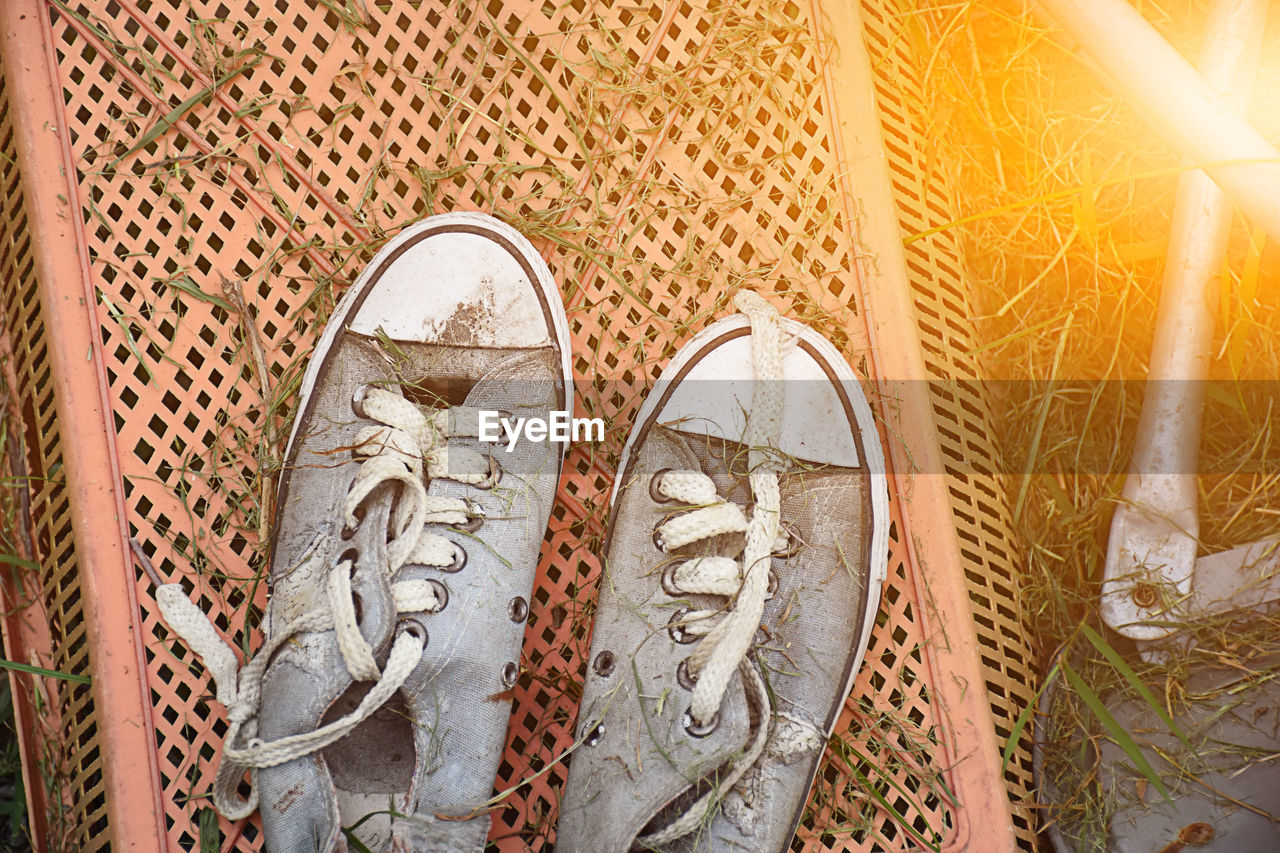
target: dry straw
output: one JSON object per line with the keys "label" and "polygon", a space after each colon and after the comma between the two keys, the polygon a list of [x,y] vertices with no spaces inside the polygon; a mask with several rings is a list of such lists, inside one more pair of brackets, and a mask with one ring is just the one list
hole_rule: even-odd
{"label": "dry straw", "polygon": [[[578,0],[550,3],[514,28],[501,3],[462,2],[448,7],[448,36],[433,42],[419,21],[441,20],[430,4],[412,4],[413,21],[398,4],[321,0],[326,36],[355,49],[328,90],[261,88],[284,64],[268,9],[251,21],[186,11],[183,44],[207,82],[159,58],[148,39],[82,3],[55,1],[64,23],[130,75],[109,131],[91,142],[79,163],[95,245],[114,246],[123,223],[97,204],[113,194],[140,194],[173,211],[178,250],[160,275],[135,256],[94,257],[95,272],[112,284],[143,272],[131,305],[101,290],[104,323],[124,337],[128,366],[148,376],[154,364],[187,356],[166,349],[173,330],[199,313],[226,334],[222,357],[239,377],[208,444],[187,446],[181,464],[154,472],[182,500],[182,516],[160,526],[140,512],[139,536],[155,547],[162,576],[195,579],[201,606],[213,604],[222,628],[248,653],[253,649],[266,576],[273,491],[305,361],[336,300],[378,249],[404,225],[430,213],[457,208],[491,210],[536,241],[563,285],[573,329],[600,327],[575,345],[576,369],[595,386],[579,390],[587,414],[610,421],[608,441],[570,458],[580,474],[612,470],[645,383],[691,333],[726,312],[727,297],[739,286],[772,293],[795,316],[846,348],[855,317],[828,297],[846,283],[853,264],[843,237],[838,175],[809,156],[825,45],[817,45],[797,4],[725,3],[694,11],[652,3],[601,11]],[[813,804],[825,840],[941,845],[954,802],[934,761],[939,736],[934,726],[866,705],[834,746]],[[569,725],[582,673],[565,661],[584,661],[596,579],[584,557],[570,553],[556,571],[579,572],[565,587],[571,599],[534,607],[532,631],[572,624],[573,648],[522,663],[523,685],[554,698],[534,710],[527,782],[553,768],[557,738]],[[196,186],[232,187],[234,177],[262,195],[281,225],[256,235],[262,252],[248,253],[231,269],[202,268],[211,211],[198,209]],[[332,155],[341,165],[312,162],[310,171],[355,174],[354,189],[335,190],[341,225],[300,187],[301,178],[234,119],[260,119],[275,144]],[[203,806],[211,773],[196,759],[182,766],[181,796],[202,849],[220,843],[218,827]],[[418,145],[351,143],[350,131],[381,120],[388,86],[410,109],[388,120]],[[553,833],[555,804],[535,800],[506,824],[533,847]],[[633,45],[648,43],[665,13],[688,15],[686,44],[642,58]],[[578,537],[590,548],[608,512],[600,495],[577,495],[583,506]],[[172,668],[189,667],[160,630],[149,647]],[[307,298],[285,318],[268,310],[283,288]],[[415,39],[442,49],[418,45],[390,63],[383,57],[388,38]],[[756,223],[750,233],[725,226],[734,217]],[[544,114],[565,132],[548,134],[538,121]],[[921,662],[919,650],[904,650],[908,668]],[[321,128],[297,136],[313,113]],[[914,700],[905,689],[892,699],[904,707]],[[658,231],[677,235],[664,246]]]}
{"label": "dry straw", "polygon": [[[1094,624],[1110,517],[1121,488],[1140,408],[1177,175],[1189,166],[1168,150],[1050,22],[1018,2],[930,4],[909,12],[933,55],[926,74],[927,108],[958,206],[955,228],[963,244],[977,303],[980,359],[988,376],[1014,382],[991,386],[1005,471],[1035,473],[1011,482],[1020,532],[1029,552],[1023,598],[1048,670],[1050,652],[1068,643],[1079,690],[1056,678],[1053,720],[1036,720],[1047,747],[1046,773],[1063,795],[1061,823],[1097,845],[1108,807],[1097,786],[1096,767],[1080,758],[1092,738],[1125,736],[1108,731],[1090,706],[1100,698],[1135,692],[1124,666],[1116,666],[1102,651],[1131,652],[1114,635],[1095,645],[1082,636],[1080,623]],[[1200,505],[1203,553],[1217,551],[1275,534],[1280,520],[1280,450],[1274,446],[1272,426],[1280,368],[1280,253],[1236,215],[1227,263],[1218,282],[1217,347],[1201,446]],[[1150,702],[1177,716],[1187,673],[1210,663],[1260,670],[1259,657],[1275,650],[1274,625],[1266,619],[1200,625],[1194,639],[1198,652],[1162,666],[1142,665],[1129,653],[1123,659],[1154,697]],[[1145,2],[1140,10],[1186,57],[1196,57],[1208,3]],[[1265,44],[1253,121],[1273,141],[1280,133],[1280,92],[1268,84],[1280,67],[1280,22],[1273,19]],[[1170,787],[1194,770],[1170,757],[1136,779]]]}

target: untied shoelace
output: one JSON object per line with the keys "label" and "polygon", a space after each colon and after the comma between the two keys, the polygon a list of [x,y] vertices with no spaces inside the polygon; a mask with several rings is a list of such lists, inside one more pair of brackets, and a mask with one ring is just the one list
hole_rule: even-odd
{"label": "untied shoelace", "polygon": [[[401,687],[420,661],[427,634],[411,620],[400,624],[384,667],[378,668],[373,649],[359,631],[351,586],[352,560],[339,560],[327,575],[327,609],[318,608],[272,627],[262,649],[241,669],[233,650],[219,635],[207,616],[192,602],[180,583],[157,584],[156,597],[163,620],[202,660],[216,686],[216,699],[227,708],[229,725],[213,787],[214,807],[231,821],[248,817],[258,806],[256,777],[259,768],[276,766],[316,752],[339,740],[380,708]],[[390,521],[392,538],[387,547],[386,573],[397,613],[432,612],[442,604],[434,585],[424,580],[394,582],[394,576],[405,563],[446,568],[455,562],[457,546],[449,539],[427,531],[426,524],[465,524],[478,510],[463,499],[428,495],[425,484],[437,476],[473,485],[492,483],[496,471],[485,457],[469,449],[446,446],[450,436],[476,436],[478,419],[476,410],[462,407],[426,413],[399,393],[374,386],[362,386],[352,403],[357,413],[376,422],[360,430],[352,450],[362,464],[341,508],[347,529],[358,527],[360,505],[386,483],[402,484]],[[310,731],[266,742],[257,737],[262,678],[273,653],[296,634],[334,629],[345,665],[352,679],[375,682],[356,708],[346,716]],[[304,559],[328,558],[330,539],[323,539]],[[242,799],[237,792],[246,771],[250,774],[250,794]]]}

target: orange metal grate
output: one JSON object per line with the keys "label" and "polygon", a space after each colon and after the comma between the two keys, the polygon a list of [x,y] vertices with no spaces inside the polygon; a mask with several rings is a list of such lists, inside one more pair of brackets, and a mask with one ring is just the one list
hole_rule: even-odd
{"label": "orange metal grate", "polygon": [[[824,73],[829,49],[807,4],[475,2],[438,10],[413,3],[290,3],[285,0],[85,0],[49,6],[49,31],[72,156],[129,527],[168,577],[183,577],[229,638],[252,649],[262,596],[260,544],[274,447],[263,438],[284,425],[302,367],[332,302],[389,233],[431,211],[477,208],[497,213],[538,241],[564,291],[585,405],[615,425],[605,445],[571,453],[543,553],[499,788],[532,777],[570,744],[599,563],[594,552],[618,448],[644,387],[677,346],[722,311],[732,287],[753,286],[836,341],[865,376],[867,350]],[[924,595],[896,516],[890,577],[868,658],[819,777],[796,850],[948,848],[965,842],[966,802],[941,756],[954,746],[932,698],[939,661],[919,611]],[[201,668],[160,622],[140,572],[137,591],[165,832],[172,850],[198,848],[214,753],[226,727]],[[1030,665],[1016,632],[1016,582],[998,485],[951,471],[993,709],[1006,735],[1016,683]],[[490,838],[498,850],[549,849],[564,768],[557,764],[507,799]],[[918,307],[938,325],[931,338],[944,353],[967,349],[952,327],[966,315],[952,246],[934,242],[925,251],[932,266],[915,282]],[[56,582],[75,592],[76,567],[56,510],[39,514],[63,552],[44,564],[45,605],[63,606]],[[219,288],[220,275],[239,282],[265,347],[272,388],[260,387],[235,299]],[[72,821],[81,850],[106,850],[100,782]],[[220,827],[223,850],[259,850],[261,835],[253,821]],[[70,615],[54,625],[53,648],[89,652]],[[8,320],[39,346],[46,340],[29,294],[26,315]],[[898,162],[910,173],[917,130],[901,117]],[[91,739],[94,719],[84,690],[68,714]],[[10,194],[2,223],[11,240],[21,234],[22,204]],[[92,782],[101,756],[90,748],[66,775]],[[871,3],[871,28],[887,46],[893,17]],[[47,398],[38,440],[56,454],[57,438]],[[962,406],[938,403],[939,416],[971,430]],[[1020,797],[1026,780],[1022,754],[1010,769],[1011,793]],[[931,362],[939,377],[973,370],[953,358]],[[34,293],[29,275],[5,280],[14,293]],[[24,394],[40,395],[39,376],[19,375]],[[82,657],[61,660],[70,669],[87,670]],[[935,279],[953,291],[943,298],[930,289]]]}

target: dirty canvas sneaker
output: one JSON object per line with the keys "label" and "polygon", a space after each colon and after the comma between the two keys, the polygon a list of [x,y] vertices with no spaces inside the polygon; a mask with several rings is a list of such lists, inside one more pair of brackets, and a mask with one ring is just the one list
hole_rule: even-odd
{"label": "dirty canvas sneaker", "polygon": [[888,508],[884,466],[872,414],[851,369],[833,346],[808,327],[782,318],[755,294],[740,292],[734,301],[744,315],[718,321],[678,352],[642,408],[620,461],[606,546],[607,555],[578,727],[581,743],[573,754],[558,828],[557,851],[619,853],[631,850],[696,851],[783,851],[791,841],[821,756],[865,652],[886,571]]}
{"label": "dirty canvas sneaker", "polygon": [[[235,659],[175,583],[158,593],[166,620],[198,651],[213,674],[231,722],[214,788],[214,804],[231,819],[260,810],[267,848],[274,853],[348,850],[345,826],[364,847],[378,852],[480,850],[489,830],[488,801],[503,748],[535,569],[559,477],[564,443],[522,441],[513,447],[480,441],[499,417],[540,417],[572,409],[568,333],[564,311],[548,269],[525,238],[493,218],[473,213],[434,216],[402,232],[380,252],[338,305],[306,372],[279,490],[264,646],[237,675]],[[237,793],[247,772],[256,789],[246,800]]]}

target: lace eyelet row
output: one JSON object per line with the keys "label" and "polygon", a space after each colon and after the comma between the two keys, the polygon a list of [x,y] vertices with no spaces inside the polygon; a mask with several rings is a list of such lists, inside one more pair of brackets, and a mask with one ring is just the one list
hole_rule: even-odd
{"label": "lace eyelet row", "polygon": [[[465,523],[450,525],[453,529],[466,534],[475,534],[485,523],[483,506],[469,501],[468,518]],[[483,482],[469,484],[474,488],[487,491],[500,485],[505,471],[491,454],[488,458],[489,474]],[[449,565],[433,567],[447,573],[457,573],[467,565],[468,553],[465,547],[457,542],[450,542],[453,546],[453,560]],[[417,617],[404,617],[399,620],[397,630],[421,637],[425,648],[428,638],[427,628]],[[372,385],[367,383],[359,386],[352,395],[351,407],[354,414],[361,418],[370,419],[364,408],[364,402]],[[524,598],[517,596],[508,605],[508,616],[513,623],[523,623],[528,617],[528,604]],[[428,579],[438,603],[431,613],[438,613],[444,610],[449,600],[448,588],[438,580]],[[515,662],[507,662],[499,673],[503,688],[512,689],[518,680],[519,668]],[[354,538],[357,530],[344,524],[339,536],[344,542]],[[355,549],[347,549],[342,557],[351,559],[353,572],[358,553]],[[363,519],[363,507],[355,509],[358,524]],[[361,606],[359,596],[352,593],[358,615]]]}
{"label": "lace eyelet row", "polygon": [[[680,607],[668,621],[667,632],[673,642],[682,645],[692,644],[698,640],[699,636],[689,631],[686,622],[691,611],[690,607]],[[699,723],[693,718],[691,707],[685,711],[682,721],[685,730],[691,737],[702,738],[709,736],[719,727],[720,715],[718,711],[706,723]],[[676,584],[675,573],[683,561],[672,560],[663,571],[660,583],[665,594],[672,598],[679,598],[687,594]],[[774,552],[773,557],[788,559],[798,553],[803,543],[794,527],[784,521],[781,526],[786,535],[787,548]],[[648,486],[650,498],[657,504],[673,503],[672,499],[661,493],[661,480],[672,468],[661,468],[651,477]],[[687,656],[679,664],[676,671],[676,681],[682,689],[692,692],[698,679],[689,669]],[[779,587],[779,578],[775,568],[770,565],[766,600],[775,598]],[[652,535],[655,548],[663,553],[668,553],[659,528],[655,528]]]}

